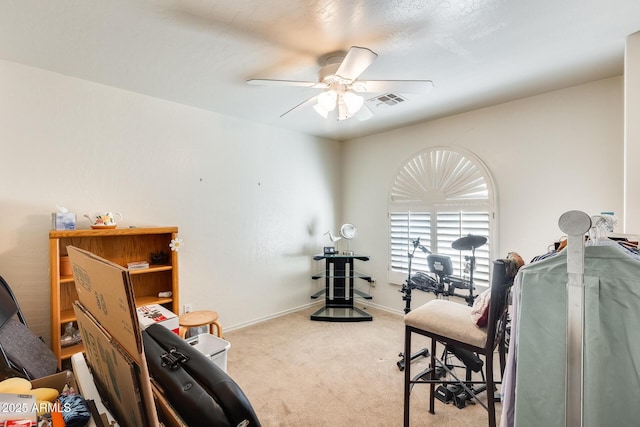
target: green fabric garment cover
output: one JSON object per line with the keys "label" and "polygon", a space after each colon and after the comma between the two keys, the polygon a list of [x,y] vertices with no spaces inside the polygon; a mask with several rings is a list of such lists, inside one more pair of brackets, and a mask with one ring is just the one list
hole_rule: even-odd
{"label": "green fabric garment cover", "polygon": [[[640,425],[640,261],[633,258],[617,245],[585,247],[585,291],[584,362],[584,426],[589,427]],[[523,427],[538,426],[565,426],[566,349],[567,271],[566,250],[557,255],[528,265],[520,270],[519,277],[516,343],[517,347],[515,425]]]}

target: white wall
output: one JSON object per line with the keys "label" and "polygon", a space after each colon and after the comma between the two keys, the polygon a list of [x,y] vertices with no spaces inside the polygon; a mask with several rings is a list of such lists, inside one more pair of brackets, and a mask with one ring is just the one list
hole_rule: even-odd
{"label": "white wall", "polygon": [[[512,251],[519,252],[527,262],[534,256],[546,252],[547,247],[562,235],[557,225],[559,216],[567,210],[582,210],[592,215],[613,210],[622,222],[623,192],[623,78],[616,77],[408,127],[348,142],[345,146],[344,219],[358,226],[358,237],[351,242],[356,252],[371,255],[371,261],[360,268],[377,278],[377,285],[372,291],[375,303],[400,311],[405,306],[397,287],[387,283],[388,239],[387,203],[389,190],[397,170],[410,158],[429,147],[442,145],[461,147],[474,153],[482,159],[493,175],[498,190],[499,218],[498,242],[491,242],[501,257]],[[421,292],[414,292],[413,306],[430,297]]]}
{"label": "white wall", "polygon": [[184,244],[180,254],[181,302],[193,304],[196,309],[217,309],[226,328],[246,323],[309,304],[309,295],[320,285],[309,278],[314,263],[309,257],[323,245],[323,231],[336,228],[340,196],[339,143],[267,127],[0,60],[0,145],[2,153],[0,207],[0,274],[12,285],[32,330],[49,339],[48,234],[51,214],[59,204],[79,214],[79,226],[89,228],[81,214],[103,210],[121,211],[125,216],[121,226],[176,225]]}

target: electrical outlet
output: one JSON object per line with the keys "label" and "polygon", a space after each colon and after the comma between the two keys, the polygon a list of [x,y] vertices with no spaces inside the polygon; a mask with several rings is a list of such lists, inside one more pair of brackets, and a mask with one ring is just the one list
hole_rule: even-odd
{"label": "electrical outlet", "polygon": [[192,311],[193,311],[193,305],[191,304],[184,304],[183,307],[183,311],[184,313],[188,313]]}

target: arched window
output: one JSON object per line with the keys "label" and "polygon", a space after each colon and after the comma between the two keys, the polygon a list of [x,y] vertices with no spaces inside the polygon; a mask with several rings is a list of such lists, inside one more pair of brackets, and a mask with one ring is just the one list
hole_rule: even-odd
{"label": "arched window", "polygon": [[[413,242],[417,239],[434,254],[451,256],[455,276],[468,277],[469,258],[473,252],[453,250],[452,242],[469,234],[487,237],[487,243],[474,250],[476,265],[474,272],[474,284],[489,286],[490,263],[492,243],[495,239],[496,199],[493,181],[487,168],[475,155],[460,149],[448,147],[434,147],[414,156],[399,169],[392,184],[389,196],[390,254],[389,278],[392,283],[401,283],[407,278],[409,254],[414,249]],[[429,271],[425,254],[418,250],[413,257],[412,271]]]}

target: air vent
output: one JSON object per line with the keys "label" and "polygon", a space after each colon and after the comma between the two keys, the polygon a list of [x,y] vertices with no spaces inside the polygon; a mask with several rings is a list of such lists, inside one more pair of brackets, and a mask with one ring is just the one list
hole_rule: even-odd
{"label": "air vent", "polygon": [[373,98],[368,99],[367,102],[370,107],[374,109],[378,109],[391,107],[397,105],[406,101],[406,99],[399,95],[391,93],[380,95]]}

